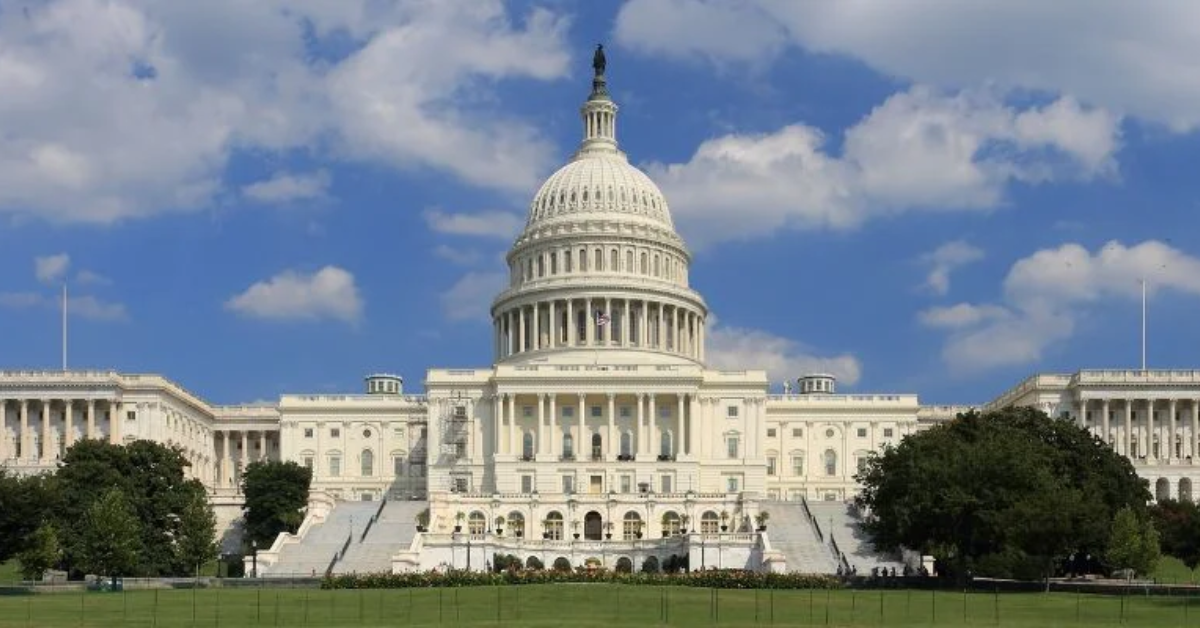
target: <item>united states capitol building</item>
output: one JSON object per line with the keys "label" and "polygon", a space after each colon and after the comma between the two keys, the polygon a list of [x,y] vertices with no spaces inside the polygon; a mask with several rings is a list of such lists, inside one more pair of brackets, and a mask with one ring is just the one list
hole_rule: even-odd
{"label": "united states capitol building", "polygon": [[[313,483],[306,519],[299,530],[256,552],[259,576],[430,569],[452,566],[482,570],[498,552],[532,563],[641,569],[647,562],[687,559],[690,568],[742,568],[820,572],[890,563],[858,537],[849,500],[857,490],[853,476],[871,453],[972,407],[922,405],[917,394],[839,394],[832,375],[800,374],[777,395],[763,370],[716,370],[705,365],[708,305],[689,283],[690,252],[674,227],[667,200],[647,175],[631,165],[617,143],[617,104],[610,98],[600,56],[590,95],[582,107],[583,140],[571,159],[544,183],[531,202],[526,225],[507,255],[510,282],[491,305],[494,363],[489,367],[427,370],[423,394],[408,393],[399,375],[370,375],[358,394],[285,394],[274,405],[214,406],[163,376],[100,371],[0,371],[0,464],[20,474],[51,470],[72,443],[89,437],[120,444],[143,438],[179,447],[191,464],[189,474],[205,483],[229,548],[238,546],[242,471],[255,460],[291,460],[313,469]],[[1078,421],[1130,458],[1157,498],[1191,498],[1199,460],[1200,371],[1083,370],[1076,373],[1034,375],[980,408],[1027,405]],[[770,513],[763,531],[757,515]]]}

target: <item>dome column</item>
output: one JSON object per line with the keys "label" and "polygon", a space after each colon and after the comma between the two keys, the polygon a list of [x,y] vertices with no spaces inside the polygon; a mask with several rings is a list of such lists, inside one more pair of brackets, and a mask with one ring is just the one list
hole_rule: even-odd
{"label": "dome column", "polygon": [[576,324],[573,305],[574,299],[567,299],[567,324],[568,346],[572,347],[576,346]]}
{"label": "dome column", "polygon": [[533,334],[532,345],[532,349],[537,350],[541,348],[540,313],[540,303],[536,301],[532,304],[533,319],[532,336]]}
{"label": "dome column", "polygon": [[624,300],[624,307],[622,321],[621,335],[622,337],[621,346],[626,347],[630,346],[631,331],[630,306],[630,300],[626,297]]}
{"label": "dome column", "polygon": [[559,343],[557,329],[557,318],[555,310],[555,299],[548,302],[548,328],[549,340],[548,347],[553,348],[557,347]]}

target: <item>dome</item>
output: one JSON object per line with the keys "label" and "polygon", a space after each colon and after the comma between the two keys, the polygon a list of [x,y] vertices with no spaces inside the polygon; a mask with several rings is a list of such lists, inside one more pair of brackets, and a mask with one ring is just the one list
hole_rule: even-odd
{"label": "dome", "polygon": [[665,197],[656,185],[645,173],[628,163],[622,153],[583,152],[548,178],[535,196],[530,208],[526,229],[561,219],[612,218],[621,220],[640,219],[652,222],[673,231],[673,224]]}

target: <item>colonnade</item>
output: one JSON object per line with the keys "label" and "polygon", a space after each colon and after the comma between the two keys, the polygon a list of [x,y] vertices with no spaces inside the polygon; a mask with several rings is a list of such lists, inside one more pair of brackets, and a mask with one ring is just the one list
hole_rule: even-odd
{"label": "colonnade", "polygon": [[[268,435],[273,432],[278,436],[278,432],[259,430],[216,429],[215,434],[215,447],[216,457],[212,467],[212,475],[213,485],[218,488],[232,488],[240,490],[241,481],[245,468],[250,462],[267,460],[270,456]],[[251,453],[252,445],[256,451]]]}
{"label": "colonnade", "polygon": [[686,356],[700,361],[704,361],[705,317],[701,312],[690,307],[652,300],[605,297],[589,297],[576,299],[554,299],[517,304],[499,313],[494,320],[495,355],[500,359],[519,353],[543,349],[573,347],[601,347],[650,348]]}
{"label": "colonnade", "polygon": [[122,401],[115,399],[57,399],[53,398],[17,399],[0,399],[0,459],[43,465],[51,464],[79,439],[105,439],[114,444],[122,442]]}
{"label": "colonnade", "polygon": [[1114,399],[1081,400],[1080,407],[1091,419],[1086,424],[1091,431],[1113,447],[1115,451],[1131,458],[1155,462],[1177,463],[1190,460],[1194,463],[1200,463],[1200,399],[1173,399],[1144,398]]}

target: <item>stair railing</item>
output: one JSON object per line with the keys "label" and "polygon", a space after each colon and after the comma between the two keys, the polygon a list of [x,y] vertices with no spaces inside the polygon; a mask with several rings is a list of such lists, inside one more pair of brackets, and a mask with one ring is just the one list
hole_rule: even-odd
{"label": "stair railing", "polygon": [[386,496],[381,502],[379,507],[368,521],[359,539],[359,543],[363,542],[372,526],[379,518],[387,502]]}
{"label": "stair railing", "polygon": [[353,532],[350,532],[342,546],[334,555],[325,572],[325,577],[330,577],[336,564],[343,559],[349,548],[354,538]]}

